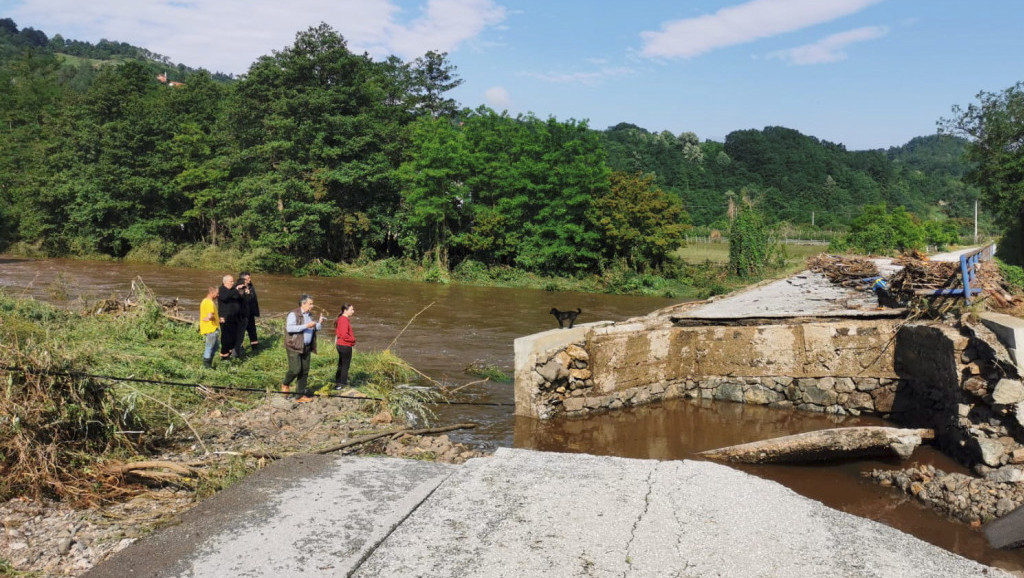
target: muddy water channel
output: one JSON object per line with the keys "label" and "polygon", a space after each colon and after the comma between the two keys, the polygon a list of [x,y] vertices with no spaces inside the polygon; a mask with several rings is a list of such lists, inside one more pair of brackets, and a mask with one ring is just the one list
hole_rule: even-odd
{"label": "muddy water channel", "polygon": [[[557,322],[547,312],[552,307],[583,310],[578,322],[625,319],[676,303],[667,299],[459,286],[344,278],[323,279],[257,274],[253,277],[264,317],[279,316],[294,308],[299,294],[312,293],[318,305],[335,315],[344,301],[357,305],[352,324],[363,352],[389,347],[424,373],[456,387],[479,379],[464,372],[471,363],[495,366],[512,375],[514,338],[554,327]],[[777,410],[740,404],[674,401],[583,419],[546,422],[514,417],[512,384],[490,382],[459,389],[458,404],[435,407],[439,423],[472,421],[482,425],[475,430],[450,436],[454,439],[486,447],[511,446],[541,450],[659,459],[694,459],[699,451],[761,439],[843,425],[882,425],[882,420],[870,418],[838,418],[791,410]],[[880,521],[974,560],[1014,570],[1024,570],[1024,552],[991,550],[979,530],[951,522],[889,488],[882,488],[864,479],[861,473],[875,468],[898,469],[901,463],[860,460],[817,466],[749,466],[741,468],[754,475],[778,481],[797,492],[840,510]],[[220,272],[131,264],[67,260],[30,260],[0,257],[0,285],[11,295],[31,295],[50,302],[64,295],[96,299],[125,294],[137,276],[159,297],[177,297],[187,310],[196,309],[206,286],[219,284]],[[910,461],[954,472],[967,471],[930,447],[921,447]],[[333,349],[325,349],[333,365]],[[267,376],[271,385],[281,376]],[[197,339],[197,369],[200,347]]]}

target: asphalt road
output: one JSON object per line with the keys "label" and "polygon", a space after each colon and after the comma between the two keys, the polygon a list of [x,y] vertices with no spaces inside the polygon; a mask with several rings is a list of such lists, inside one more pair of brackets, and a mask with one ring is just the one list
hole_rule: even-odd
{"label": "asphalt road", "polygon": [[834,510],[773,483],[712,462],[641,460],[501,448],[491,457],[474,459],[460,466],[386,458],[300,456],[278,462],[185,513],[179,522],[135,543],[84,575],[90,577],[279,577],[286,576],[433,577],[499,577],[810,576],[947,577],[1005,575],[879,523]]}

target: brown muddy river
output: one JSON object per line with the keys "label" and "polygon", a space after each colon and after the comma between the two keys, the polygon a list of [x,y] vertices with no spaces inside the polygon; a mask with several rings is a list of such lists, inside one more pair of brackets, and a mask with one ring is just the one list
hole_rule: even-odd
{"label": "brown muddy river", "polygon": [[[514,338],[557,326],[548,309],[583,309],[579,322],[621,320],[676,303],[669,299],[430,284],[346,278],[327,279],[255,274],[253,278],[264,317],[280,315],[295,307],[299,294],[312,293],[318,305],[335,315],[344,301],[357,306],[352,325],[362,351],[384,349],[397,338],[392,350],[429,376],[455,386],[480,379],[464,373],[470,363],[497,366],[511,376]],[[489,447],[502,446],[664,460],[696,458],[696,452],[749,441],[843,425],[878,425],[884,422],[873,418],[842,418],[722,402],[698,403],[680,400],[583,419],[545,422],[514,416],[512,385],[492,382],[459,390],[459,401],[471,403],[436,407],[438,423],[473,422],[482,424],[472,432],[451,434],[452,439]],[[882,522],[964,556],[1012,570],[1024,570],[1024,551],[996,551],[988,546],[980,530],[947,520],[896,492],[865,481],[861,473],[876,468],[899,468],[899,462],[857,460],[818,466],[743,466],[751,474],[780,482],[795,491],[837,509]],[[57,284],[72,295],[99,298],[126,294],[133,278],[140,277],[158,297],[178,297],[187,309],[196,309],[206,286],[219,284],[220,272],[135,264],[66,260],[30,260],[0,257],[0,285],[11,295],[31,295],[49,301]],[[967,471],[930,447],[921,447],[909,461],[930,464],[945,471]]]}

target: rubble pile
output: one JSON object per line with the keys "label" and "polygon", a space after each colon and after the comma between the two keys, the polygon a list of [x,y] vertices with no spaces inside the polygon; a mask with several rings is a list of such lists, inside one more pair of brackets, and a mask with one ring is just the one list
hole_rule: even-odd
{"label": "rubble pile", "polygon": [[[933,294],[937,291],[963,288],[959,262],[932,261],[916,250],[893,259],[892,264],[901,267],[898,271],[884,278],[889,294],[895,300],[902,303],[918,301],[922,298],[937,297]],[[847,287],[862,289],[870,288],[872,280],[881,277],[878,267],[874,261],[865,257],[833,255],[824,253],[808,258],[807,265],[810,270],[823,274],[833,283]],[[1004,280],[997,265],[991,261],[984,261],[976,265],[976,279],[972,288],[980,288],[981,292],[972,296],[973,300],[985,300],[989,309],[1002,312],[1013,312],[1024,303],[1024,299],[1013,295]]]}
{"label": "rubble pile", "polygon": [[840,285],[856,287],[863,287],[866,279],[878,277],[880,273],[876,264],[871,260],[864,257],[832,255],[825,253],[808,258],[807,264],[811,271],[823,274],[832,282]]}
{"label": "rubble pile", "polygon": [[904,257],[893,262],[903,267],[887,279],[889,291],[892,295],[902,301],[910,301],[921,295],[943,289],[962,288],[962,284],[959,277],[960,267],[958,262],[940,262],[930,261],[908,257]]}
{"label": "rubble pile", "polygon": [[919,465],[902,470],[887,470],[877,469],[865,474],[880,485],[897,488],[921,502],[955,519],[977,526],[1009,513],[1024,502],[1024,472],[1017,467],[1006,467],[982,478],[956,473],[948,473],[929,465]]}

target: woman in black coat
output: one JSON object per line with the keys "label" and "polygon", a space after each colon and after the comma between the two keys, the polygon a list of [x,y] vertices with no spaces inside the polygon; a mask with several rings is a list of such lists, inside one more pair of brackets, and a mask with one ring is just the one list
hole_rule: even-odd
{"label": "woman in black coat", "polygon": [[247,272],[242,272],[239,277],[241,283],[247,287],[247,292],[242,295],[247,305],[248,312],[246,325],[239,334],[239,343],[240,345],[246,331],[250,341],[250,346],[252,350],[256,350],[259,344],[256,327],[256,318],[260,316],[260,312],[257,294],[251,280],[251,275]]}

